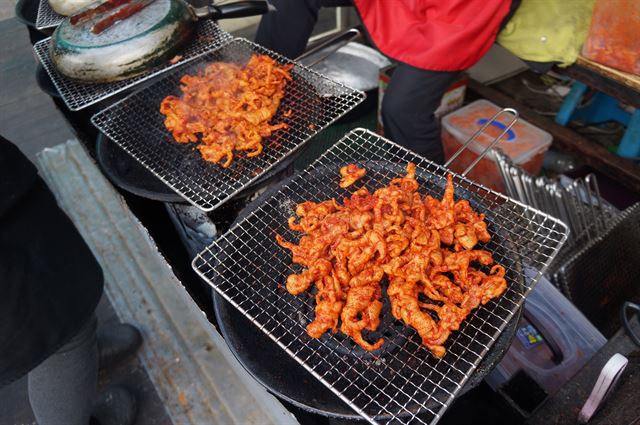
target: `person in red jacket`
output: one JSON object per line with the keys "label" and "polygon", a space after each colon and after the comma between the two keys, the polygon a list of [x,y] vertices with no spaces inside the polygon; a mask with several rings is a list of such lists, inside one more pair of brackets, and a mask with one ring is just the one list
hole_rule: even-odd
{"label": "person in red jacket", "polygon": [[493,44],[501,27],[515,10],[520,0],[270,0],[277,10],[262,17],[256,36],[255,42],[290,58],[295,58],[303,52],[317,19],[319,8],[326,7],[355,5],[371,40],[382,53],[399,63],[386,90],[382,105],[382,118],[386,137],[438,163],[444,162],[439,125],[434,113],[440,103],[443,94],[460,73],[477,63]]}

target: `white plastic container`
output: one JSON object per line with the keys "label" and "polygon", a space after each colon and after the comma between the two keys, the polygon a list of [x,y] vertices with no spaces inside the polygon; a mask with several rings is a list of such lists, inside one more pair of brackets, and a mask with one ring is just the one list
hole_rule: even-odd
{"label": "white plastic container", "polygon": [[[541,168],[544,156],[552,142],[552,135],[520,118],[499,143],[495,146],[501,150],[517,165],[534,175],[538,174]],[[478,100],[445,116],[442,121],[442,139],[445,156],[447,160],[469,139],[502,108],[486,100]],[[452,171],[463,172],[479,155],[506,127],[512,118],[511,114],[503,114],[500,118],[472,143],[467,148],[451,165]],[[500,192],[505,192],[504,184],[494,157],[490,151],[471,171],[468,175],[470,179]]]}

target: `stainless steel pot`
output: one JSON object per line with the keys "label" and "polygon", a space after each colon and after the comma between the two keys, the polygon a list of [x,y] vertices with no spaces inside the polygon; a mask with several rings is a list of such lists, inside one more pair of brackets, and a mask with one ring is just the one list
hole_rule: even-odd
{"label": "stainless steel pot", "polygon": [[208,4],[195,7],[183,0],[155,0],[134,15],[97,34],[93,33],[91,29],[95,23],[95,19],[75,25],[67,18],[61,23],[52,35],[51,57],[54,65],[59,72],[66,77],[84,82],[102,83],[123,80],[141,74],[150,68],[164,63],[180,52],[192,35],[198,18],[220,19],[263,14],[270,10],[267,1],[243,1],[221,5]]}

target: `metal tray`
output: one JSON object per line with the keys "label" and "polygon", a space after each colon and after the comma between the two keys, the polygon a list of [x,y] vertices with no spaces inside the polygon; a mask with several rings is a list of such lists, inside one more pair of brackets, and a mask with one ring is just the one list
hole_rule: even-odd
{"label": "metal tray", "polygon": [[233,36],[222,30],[215,22],[208,20],[198,21],[196,32],[193,39],[181,54],[182,58],[174,63],[167,62],[165,65],[154,68],[141,75],[126,80],[110,83],[100,83],[92,84],[75,81],[60,75],[55,69],[50,57],[50,37],[35,43],[33,47],[37,56],[59,93],[66,106],[72,111],[80,110],[148,80],[208,53],[233,40]]}
{"label": "metal tray", "polygon": [[[389,165],[368,171],[362,181],[370,190],[388,184],[391,179],[403,173],[407,162],[416,163],[421,192],[441,197],[446,176],[449,171],[367,130],[357,129],[350,133],[265,202],[198,255],[191,264],[197,273],[300,364],[370,423],[436,423],[524,301],[526,295],[533,287],[567,238],[567,227],[560,221],[454,174],[457,197],[468,198],[474,208],[484,213],[493,239],[484,246],[507,270],[508,289],[502,296],[475,310],[446,342],[447,354],[438,360],[422,345],[418,336],[404,327],[391,326],[381,330],[388,346],[386,351],[375,356],[362,355],[348,338],[327,334],[318,340],[306,335],[305,326],[314,304],[311,297],[290,295],[283,287],[287,274],[300,271],[291,262],[291,254],[276,244],[274,234],[280,232],[288,241],[296,237],[287,227],[287,221],[297,203],[307,200],[319,201],[333,197],[339,199],[351,192],[338,187],[338,166],[350,163],[366,164],[377,163]],[[318,169],[335,169],[335,178],[316,179]],[[524,273],[525,268],[535,269],[534,276]]]}
{"label": "metal tray", "polygon": [[36,20],[35,25],[38,30],[53,28],[57,27],[65,18],[65,16],[59,14],[54,11],[50,5],[48,0],[40,0],[37,12]]}
{"label": "metal tray", "polygon": [[[285,158],[293,153],[317,133],[348,112],[364,99],[364,93],[337,83],[301,65],[297,65],[290,71],[294,80],[288,83],[279,110],[274,118],[274,122],[286,122],[289,128],[276,131],[272,136],[263,140],[264,150],[261,155],[250,159],[238,154],[230,167],[226,168],[203,160],[193,144],[177,144],[164,125],[164,117],[159,111],[160,102],[168,95],[179,95],[179,80],[182,75],[197,72],[199,68],[213,61],[245,63],[253,53],[269,55],[284,64],[292,61],[247,40],[237,39],[203,56],[122,100],[92,117],[93,124],[189,202],[206,211],[212,210],[242,190]],[[283,116],[289,109],[293,112],[289,118]]]}

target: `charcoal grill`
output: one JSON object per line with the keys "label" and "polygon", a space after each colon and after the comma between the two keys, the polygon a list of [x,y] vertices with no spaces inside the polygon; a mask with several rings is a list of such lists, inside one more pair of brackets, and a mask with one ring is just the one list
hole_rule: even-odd
{"label": "charcoal grill", "polygon": [[[352,109],[364,99],[364,93],[334,82],[307,68],[296,64],[291,73],[293,80],[287,84],[284,97],[273,121],[288,123],[288,128],[276,131],[273,135],[263,140],[264,150],[261,155],[249,159],[238,153],[231,166],[226,169],[202,159],[194,144],[177,144],[164,125],[164,116],[159,112],[160,102],[168,95],[179,95],[179,80],[182,75],[195,73],[209,62],[218,61],[242,64],[247,62],[252,54],[266,54],[283,64],[293,62],[248,40],[237,39],[216,50],[200,57],[188,65],[172,72],[152,84],[93,116],[92,121],[95,126],[189,202],[205,211],[210,211],[241,191],[284,159],[296,151],[312,137]],[[289,110],[293,111],[290,117],[282,116]]]}
{"label": "charcoal grill", "polygon": [[36,19],[35,25],[38,30],[53,28],[57,27],[64,19],[65,17],[55,12],[50,5],[48,0],[40,0],[39,2]]}
{"label": "charcoal grill", "polygon": [[77,111],[97,103],[142,83],[170,70],[192,61],[208,53],[233,40],[232,36],[220,28],[214,21],[198,21],[193,40],[189,43],[181,54],[181,58],[173,63],[168,62],[164,65],[156,67],[138,76],[117,82],[89,84],[75,81],[65,77],[57,72],[50,57],[51,37],[47,38],[35,43],[33,47],[36,55],[58,91],[66,106],[72,111]]}
{"label": "charcoal grill", "polygon": [[[403,174],[406,163],[413,162],[421,172],[418,178],[421,193],[441,197],[448,169],[433,163],[367,130],[357,129],[348,134],[328,151],[195,258],[192,265],[200,276],[316,378],[370,423],[436,423],[519,308],[567,237],[567,228],[562,222],[455,174],[454,182],[458,196],[467,197],[475,209],[486,214],[489,230],[494,237],[484,248],[492,252],[495,260],[506,267],[509,287],[502,296],[475,310],[445,344],[448,353],[440,360],[432,356],[414,332],[406,333],[393,327],[380,330],[387,333],[386,344],[394,344],[377,358],[362,357],[348,340],[326,335],[320,339],[312,339],[306,333],[304,311],[314,308],[312,298],[292,297],[282,286],[288,274],[301,271],[291,263],[290,253],[276,245],[274,234],[279,233],[289,240],[295,240],[296,235],[288,229],[287,218],[292,215],[296,204],[308,200],[319,201],[334,197],[339,199],[351,193],[338,187],[338,167],[348,163],[365,164],[373,161],[389,165],[369,171],[361,181],[369,190],[388,184],[391,179]],[[335,169],[334,179],[316,179],[314,170],[329,168]],[[520,264],[537,270],[535,276],[525,275]]]}

